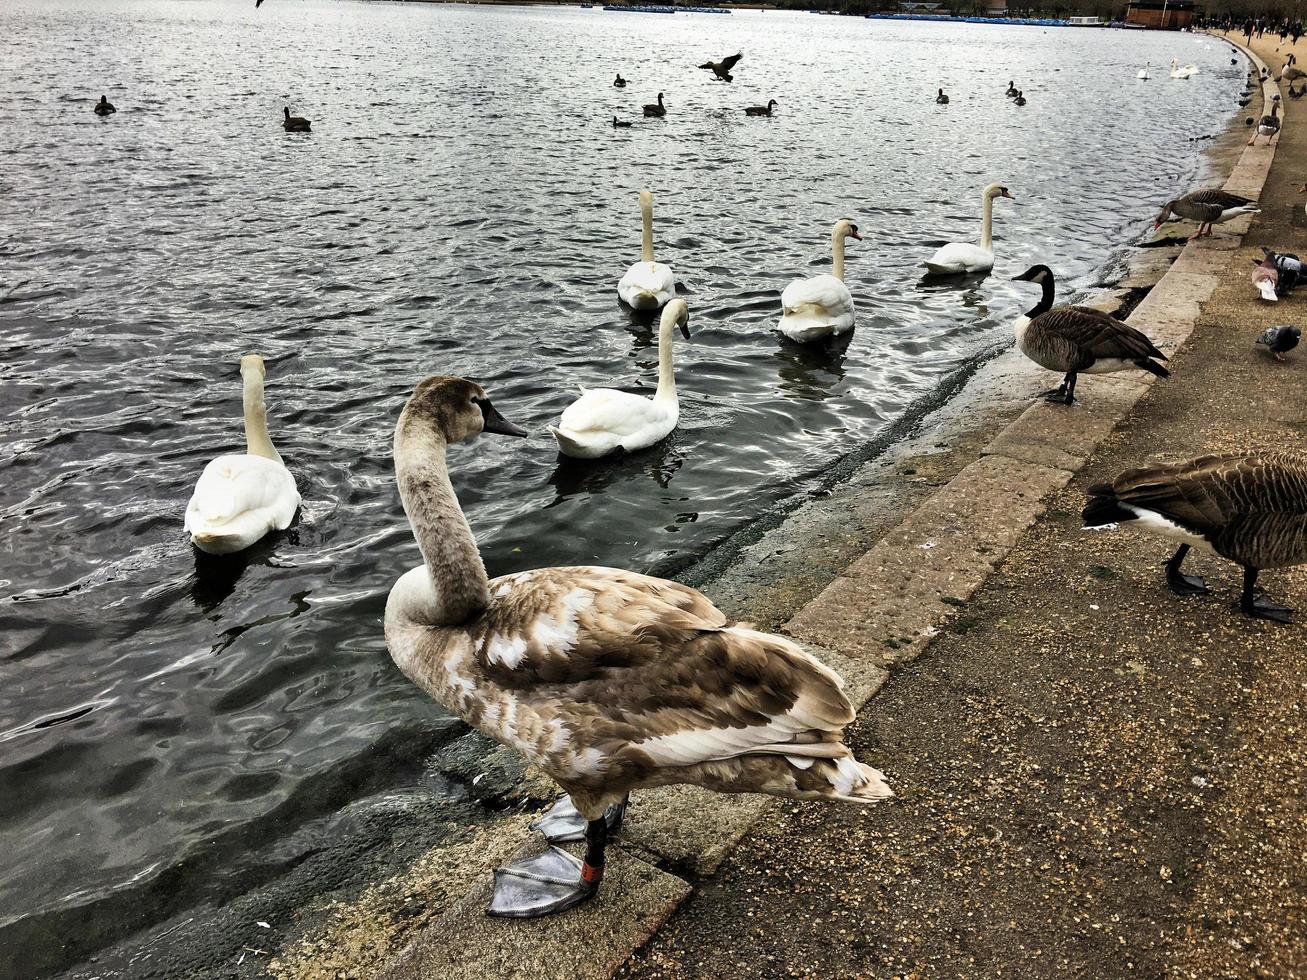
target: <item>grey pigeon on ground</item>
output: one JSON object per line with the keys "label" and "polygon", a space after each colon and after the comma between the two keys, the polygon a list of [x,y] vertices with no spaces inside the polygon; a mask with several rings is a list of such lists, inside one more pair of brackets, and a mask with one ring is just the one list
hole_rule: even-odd
{"label": "grey pigeon on ground", "polygon": [[1266,347],[1276,360],[1281,361],[1285,360],[1283,355],[1297,346],[1300,340],[1301,332],[1299,328],[1288,325],[1281,325],[1268,328],[1261,334],[1255,343]]}

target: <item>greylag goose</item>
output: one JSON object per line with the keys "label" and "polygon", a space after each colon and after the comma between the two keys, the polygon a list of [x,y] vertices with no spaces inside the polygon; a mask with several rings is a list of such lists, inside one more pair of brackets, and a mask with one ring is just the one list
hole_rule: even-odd
{"label": "greylag goose", "polygon": [[1090,486],[1083,515],[1085,527],[1101,527],[1128,522],[1182,543],[1165,567],[1168,587],[1181,596],[1209,592],[1203,579],[1181,573],[1181,564],[1193,545],[1241,565],[1244,571],[1241,609],[1246,615],[1288,623],[1292,610],[1255,595],[1254,588],[1260,569],[1289,567],[1307,562],[1307,457],[1287,452],[1257,452],[1210,455],[1179,463],[1156,464],[1124,472],[1111,482]]}
{"label": "greylag goose", "polygon": [[284,107],[284,116],[283,127],[286,132],[311,132],[311,125],[309,120],[303,117],[291,116],[290,111],[288,107]]}
{"label": "greylag goose", "polygon": [[935,102],[936,104],[945,105],[949,104],[949,97],[944,92],[942,88],[939,88]]}
{"label": "greylag goose", "polygon": [[1040,302],[1017,321],[1015,331],[1017,345],[1028,358],[1048,370],[1065,373],[1061,386],[1041,394],[1048,401],[1073,404],[1078,373],[1110,373],[1137,368],[1163,378],[1169,377],[1169,371],[1154,361],[1167,359],[1142,332],[1100,311],[1080,306],[1053,307],[1055,292],[1054,276],[1048,266],[1036,265],[1013,280],[1035,282],[1042,286]]}
{"label": "greylag goose", "polygon": [[102,95],[99,101],[94,107],[95,114],[104,117],[117,112],[116,108],[113,104],[108,102],[106,96]]}
{"label": "greylag goose", "polygon": [[733,79],[731,71],[736,64],[742,59],[742,54],[738,53],[727,57],[718,62],[709,61],[699,66],[700,69],[712,70],[716,78],[730,83]]}
{"label": "greylag goose", "polygon": [[1255,343],[1266,348],[1268,352],[1278,361],[1285,361],[1284,354],[1296,347],[1300,340],[1301,332],[1299,328],[1289,325],[1268,327],[1258,338]]}
{"label": "greylag goose", "polygon": [[604,815],[633,789],[685,782],[725,793],[756,792],[794,799],[828,799],[867,804],[893,795],[880,772],[856,760],[841,736],[855,717],[838,675],[789,640],[731,623],[703,594],[677,583],[614,568],[560,567],[532,569],[488,580],[476,543],[455,495],[446,466],[447,447],[486,432],[525,436],[495,410],[482,387],[464,379],[437,375],[419,383],[400,415],[393,440],[399,493],[425,562],[398,578],[385,609],[385,635],[392,658],[407,677],[471,726],[519,752],[558,782],[586,822],[584,860],[556,848],[496,871],[491,916],[531,917],[558,912],[591,898],[601,884],[610,827]]}
{"label": "greylag goose", "polygon": [[1256,139],[1259,135],[1268,137],[1268,142],[1278,134],[1281,125],[1278,112],[1280,98],[1277,94],[1273,99],[1270,113],[1261,117],[1257,127],[1247,145],[1254,145]]}
{"label": "greylag goose", "polygon": [[614,87],[623,88],[627,86],[627,81],[618,73],[613,84]]}
{"label": "greylag goose", "polygon": [[643,115],[646,117],[663,118],[666,114],[666,109],[663,102],[663,93],[659,92],[657,98],[657,104],[647,104],[643,106]]}
{"label": "greylag goose", "polygon": [[766,106],[754,106],[746,107],[745,112],[746,116],[762,116],[771,117],[773,108],[777,103],[775,99],[770,99]]}
{"label": "greylag goose", "polygon": [[1189,240],[1194,240],[1211,235],[1212,225],[1226,222],[1245,214],[1260,213],[1260,207],[1251,199],[1216,188],[1209,188],[1195,191],[1167,202],[1154,220],[1154,231],[1168,220],[1188,219],[1199,223],[1199,229]]}

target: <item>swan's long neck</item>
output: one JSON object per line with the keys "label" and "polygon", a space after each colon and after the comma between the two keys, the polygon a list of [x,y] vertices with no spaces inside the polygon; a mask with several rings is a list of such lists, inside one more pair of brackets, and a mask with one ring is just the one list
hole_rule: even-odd
{"label": "swan's long neck", "polygon": [[245,433],[247,442],[247,454],[264,457],[281,463],[282,461],[270,438],[268,430],[263,381],[260,371],[246,370],[243,374],[243,406]]}
{"label": "swan's long neck", "polygon": [[1032,319],[1052,309],[1055,296],[1055,284],[1052,276],[1046,276],[1041,284],[1042,292],[1040,301],[1025,315]]}
{"label": "swan's long neck", "polygon": [[642,261],[654,263],[652,211],[652,198],[646,193],[642,193],[640,200],[642,219]]}
{"label": "swan's long neck", "polygon": [[839,280],[844,280],[845,252],[844,237],[841,231],[837,230],[832,233],[833,275]]}
{"label": "swan's long neck", "polygon": [[991,251],[992,243],[992,233],[993,195],[987,193],[983,196],[982,225],[980,248]]}
{"label": "swan's long neck", "polygon": [[429,422],[404,412],[397,427],[394,440],[394,456],[398,486],[405,511],[423,556],[433,594],[428,608],[413,616],[426,625],[454,625],[466,622],[483,610],[489,603],[488,577],[473,535],[455,495],[446,466],[446,442]]}
{"label": "swan's long neck", "polygon": [[659,372],[655,400],[676,402],[677,398],[673,364],[673,334],[676,318],[669,316],[664,316],[660,324],[659,337]]}

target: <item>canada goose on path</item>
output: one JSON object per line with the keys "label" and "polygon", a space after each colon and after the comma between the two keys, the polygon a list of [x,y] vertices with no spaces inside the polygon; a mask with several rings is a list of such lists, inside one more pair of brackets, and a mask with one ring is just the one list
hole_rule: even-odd
{"label": "canada goose on path", "polygon": [[942,88],[939,88],[935,102],[938,104],[945,105],[949,103],[949,97],[944,92]]}
{"label": "canada goose on path", "polygon": [[95,104],[93,111],[98,115],[104,117],[117,112],[116,108],[113,104],[108,102],[106,96],[102,95],[98,103]]}
{"label": "canada goose on path", "polygon": [[613,84],[614,87],[623,88],[627,86],[627,81],[618,73]]}
{"label": "canada goose on path", "polygon": [[1055,292],[1054,276],[1048,266],[1036,265],[1013,280],[1039,283],[1043,291],[1039,303],[1016,322],[1015,332],[1017,345],[1028,358],[1046,369],[1066,373],[1061,386],[1041,394],[1047,401],[1073,404],[1078,373],[1110,373],[1137,368],[1163,378],[1169,377],[1169,372],[1153,359],[1165,360],[1166,356],[1140,331],[1098,310],[1076,306],[1053,307]]}
{"label": "canada goose on path", "polygon": [[1289,325],[1268,327],[1255,341],[1255,345],[1263,346],[1278,361],[1284,362],[1284,354],[1293,349],[1299,344],[1301,333],[1299,328]]}
{"label": "canada goose on path", "polygon": [[659,92],[657,98],[657,104],[647,104],[643,106],[643,116],[648,117],[663,118],[666,114],[666,109],[663,103],[663,93]]}
{"label": "canada goose on path", "polygon": [[718,79],[729,82],[734,79],[730,72],[733,68],[742,58],[742,54],[738,53],[723,59],[719,62],[710,61],[699,66],[700,69],[711,70]]}
{"label": "canada goose on path", "polygon": [[652,446],[666,437],[674,430],[679,419],[679,407],[673,365],[673,328],[678,326],[685,339],[689,339],[687,303],[677,297],[666,304],[662,312],[658,340],[659,367],[657,388],[652,398],[624,391],[604,388],[582,390],[581,396],[564,410],[557,428],[549,427],[563,455],[580,459],[597,459],[618,452],[633,452]]}
{"label": "canada goose on path", "polygon": [[1295,566],[1307,562],[1307,457],[1287,452],[1251,452],[1210,455],[1179,463],[1156,464],[1126,471],[1111,482],[1090,486],[1083,517],[1086,528],[1129,523],[1180,542],[1178,550],[1165,565],[1168,588],[1181,596],[1209,592],[1203,578],[1182,574],[1181,565],[1192,546],[1242,565],[1244,572],[1240,609],[1249,616],[1291,623],[1291,609],[1257,596],[1254,590],[1260,569]]}
{"label": "canada goose on path", "polygon": [[308,119],[301,117],[294,117],[290,115],[290,111],[288,107],[284,107],[284,118],[283,127],[286,132],[307,132],[311,131],[311,126]]}
{"label": "canada goose on path", "polygon": [[1010,98],[1016,98],[1019,94],[1019,90],[1014,86],[1014,81],[1010,81],[1005,95]]}
{"label": "canada goose on path", "polygon": [[855,759],[841,737],[854,716],[838,675],[786,638],[732,624],[703,594],[677,583],[611,567],[545,567],[490,579],[450,482],[446,448],[485,433],[525,435],[496,411],[480,386],[461,378],[438,376],[421,381],[401,412],[393,441],[398,489],[424,562],[399,578],[389,594],[384,619],[388,650],[402,672],[447,709],[483,734],[519,752],[558,783],[586,821],[586,856],[580,861],[558,848],[498,870],[489,915],[531,918],[564,910],[592,897],[601,885],[609,827],[603,815],[633,789],[686,782],[720,792],[756,792],[793,799],[828,799],[867,804],[893,796],[881,773]]}
{"label": "canada goose on path", "polygon": [[1307,77],[1307,73],[1301,70],[1296,67],[1296,55],[1290,53],[1282,70],[1281,75],[1281,79],[1291,82],[1300,78]]}
{"label": "canada goose on path", "polygon": [[1215,188],[1209,188],[1195,191],[1167,202],[1154,220],[1154,231],[1173,216],[1198,222],[1200,227],[1190,240],[1195,240],[1210,235],[1213,224],[1224,223],[1245,214],[1260,213],[1260,208],[1251,199]]}
{"label": "canada goose on path", "polygon": [[982,226],[979,245],[968,243],[948,243],[942,246],[924,263],[930,275],[955,275],[987,273],[992,270],[994,263],[994,253],[992,247],[992,227],[993,203],[996,198],[1015,200],[1006,187],[998,183],[991,183],[982,190]]}
{"label": "canada goose on path", "polygon": [[773,98],[768,102],[766,106],[754,106],[746,107],[745,112],[746,116],[771,116],[773,107],[778,104]]}
{"label": "canada goose on path", "polygon": [[1247,145],[1254,145],[1256,139],[1259,135],[1268,137],[1268,142],[1279,133],[1281,123],[1278,116],[1279,96],[1273,98],[1270,114],[1262,116],[1253,135],[1249,140]]}
{"label": "canada goose on path", "polygon": [[856,224],[847,219],[842,219],[833,226],[831,237],[833,272],[791,282],[782,293],[782,315],[778,326],[783,335],[796,342],[805,343],[841,335],[853,329],[855,312],[852,294],[844,282],[844,239],[862,240]]}
{"label": "canada goose on path", "polygon": [[184,527],[196,548],[210,554],[231,554],[245,549],[274,530],[283,530],[290,525],[300,504],[296,481],[284,464],[269,436],[264,391],[265,366],[262,357],[248,354],[241,359],[244,422],[247,447],[245,454],[224,454],[208,463],[198,480],[185,514]]}
{"label": "canada goose on path", "polygon": [[619,120],[617,116],[613,116],[612,124],[614,128],[628,128],[632,126],[632,122],[625,120]]}
{"label": "canada goose on path", "polygon": [[647,190],[641,190],[638,196],[642,220],[642,259],[630,266],[619,282],[618,293],[620,301],[637,310],[650,310],[662,307],[675,296],[675,278],[669,266],[654,261],[652,211],[652,194]]}

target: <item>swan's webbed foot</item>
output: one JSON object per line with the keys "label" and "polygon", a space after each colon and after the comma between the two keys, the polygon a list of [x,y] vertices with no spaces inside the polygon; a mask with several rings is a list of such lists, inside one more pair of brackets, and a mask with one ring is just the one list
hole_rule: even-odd
{"label": "swan's webbed foot", "polygon": [[532,918],[559,913],[588,900],[598,891],[598,877],[591,881],[585,880],[586,867],[583,862],[557,847],[551,847],[543,853],[495,870],[493,895],[485,913],[494,917]]}
{"label": "swan's webbed foot", "polygon": [[[549,811],[530,825],[530,829],[539,831],[550,843],[578,841],[585,839],[588,822],[577,810],[569,795],[560,795]],[[610,833],[615,833],[620,829],[629,801],[629,794],[622,801],[607,808],[604,818]]]}

